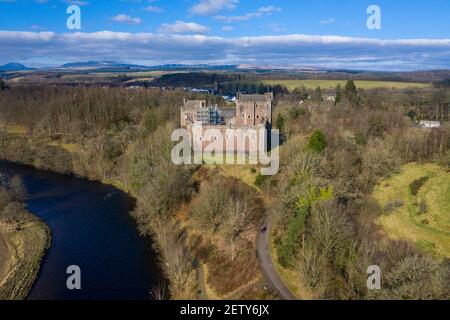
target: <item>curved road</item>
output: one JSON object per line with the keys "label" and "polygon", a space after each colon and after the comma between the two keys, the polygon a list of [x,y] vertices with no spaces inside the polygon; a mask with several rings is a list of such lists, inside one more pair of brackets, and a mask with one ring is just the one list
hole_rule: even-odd
{"label": "curved road", "polygon": [[259,263],[261,270],[267,281],[270,287],[277,292],[280,297],[285,300],[298,300],[298,299],[285,284],[281,278],[276,270],[272,260],[270,248],[270,240],[269,236],[271,232],[271,225],[270,218],[267,217],[265,227],[266,225],[267,229],[264,233],[260,232],[257,238],[256,246],[256,250]]}

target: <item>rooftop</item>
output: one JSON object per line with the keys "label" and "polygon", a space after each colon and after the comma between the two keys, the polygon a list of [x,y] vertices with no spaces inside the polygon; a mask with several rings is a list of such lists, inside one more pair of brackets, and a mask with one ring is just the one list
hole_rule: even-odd
{"label": "rooftop", "polygon": [[267,101],[268,99],[268,97],[266,95],[262,94],[239,94],[237,98],[240,101]]}

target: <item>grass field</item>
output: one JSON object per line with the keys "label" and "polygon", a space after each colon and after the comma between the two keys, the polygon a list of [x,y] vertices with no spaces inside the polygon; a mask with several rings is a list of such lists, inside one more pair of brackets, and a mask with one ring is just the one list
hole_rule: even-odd
{"label": "grass field", "polygon": [[[264,85],[280,85],[286,87],[291,91],[298,87],[303,86],[309,89],[315,89],[320,86],[323,89],[334,89],[339,83],[343,88],[347,81],[345,80],[264,80],[262,81],[239,81],[240,84],[245,84],[250,85],[254,84],[258,86],[262,83]],[[417,88],[425,88],[431,85],[424,83],[391,82],[385,81],[360,81],[356,80],[355,85],[359,88],[367,89],[382,88],[394,89]]]}
{"label": "grass field", "polygon": [[[408,164],[403,167],[401,172],[381,182],[374,190],[373,196],[379,203],[383,209],[384,213],[377,221],[391,238],[408,240],[413,242],[421,249],[439,257],[450,257],[450,171],[433,164],[420,165],[416,164]],[[415,197],[411,189],[411,184],[423,178]]]}
{"label": "grass field", "polygon": [[23,136],[27,134],[27,130],[24,126],[16,125],[9,125],[6,127],[6,131],[8,134],[17,135]]}

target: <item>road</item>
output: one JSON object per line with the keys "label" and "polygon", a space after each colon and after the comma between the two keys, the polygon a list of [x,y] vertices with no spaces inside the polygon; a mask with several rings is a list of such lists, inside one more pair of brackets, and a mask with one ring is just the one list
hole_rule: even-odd
{"label": "road", "polygon": [[257,255],[260,267],[270,287],[277,292],[280,297],[285,300],[296,300],[298,299],[285,284],[281,278],[276,270],[272,260],[270,248],[270,240],[269,236],[271,232],[271,227],[270,218],[268,218],[265,225],[267,229],[264,233],[260,232],[259,233],[256,244]]}

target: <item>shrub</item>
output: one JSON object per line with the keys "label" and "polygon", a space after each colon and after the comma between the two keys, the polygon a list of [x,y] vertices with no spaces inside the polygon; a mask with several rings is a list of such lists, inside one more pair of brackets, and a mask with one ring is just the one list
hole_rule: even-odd
{"label": "shrub", "polygon": [[419,210],[420,214],[424,214],[427,213],[428,209],[426,202],[424,202],[424,201],[420,203]]}
{"label": "shrub", "polygon": [[267,178],[267,176],[264,176],[260,174],[258,174],[255,180],[255,184],[257,187],[261,187],[263,185]]}
{"label": "shrub", "polygon": [[417,196],[417,195],[421,188],[427,181],[430,178],[425,176],[415,180],[409,185],[410,191],[413,196]]}
{"label": "shrub", "polygon": [[367,143],[367,139],[363,133],[358,132],[355,137],[355,141],[357,145],[365,146]]}
{"label": "shrub", "polygon": [[403,206],[404,204],[405,203],[401,200],[396,200],[394,201],[390,201],[385,205],[384,209],[384,213],[389,214],[393,212],[396,208],[399,208]]}
{"label": "shrub", "polygon": [[309,140],[308,147],[308,149],[318,153],[321,153],[325,148],[327,144],[326,139],[323,133],[319,130],[316,130],[311,136]]}
{"label": "shrub", "polygon": [[285,123],[285,119],[282,114],[279,114],[276,120],[276,129],[277,129],[281,131],[283,131],[283,130]]}

